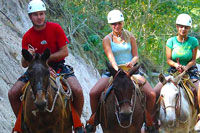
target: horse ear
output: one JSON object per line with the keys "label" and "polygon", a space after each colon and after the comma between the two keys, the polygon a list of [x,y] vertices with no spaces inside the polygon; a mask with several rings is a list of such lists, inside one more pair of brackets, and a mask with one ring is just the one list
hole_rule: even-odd
{"label": "horse ear", "polygon": [[41,60],[46,61],[50,56],[50,50],[48,48],[46,49],[45,50],[41,56]]}
{"label": "horse ear", "polygon": [[24,49],[22,49],[22,55],[26,61],[31,62],[33,58],[33,57],[29,52],[28,50]]}
{"label": "horse ear", "polygon": [[167,81],[163,74],[161,73],[159,76],[159,80],[163,85],[166,84]]}
{"label": "horse ear", "polygon": [[130,77],[131,76],[140,68],[140,65],[135,65],[137,66],[133,66],[128,72]]}
{"label": "horse ear", "polygon": [[108,69],[112,76],[115,76],[117,72],[112,66],[111,64],[106,61],[106,65]]}

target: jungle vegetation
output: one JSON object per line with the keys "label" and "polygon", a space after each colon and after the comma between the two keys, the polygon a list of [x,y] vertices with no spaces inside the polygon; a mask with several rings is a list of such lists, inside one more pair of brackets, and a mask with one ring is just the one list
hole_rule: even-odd
{"label": "jungle vegetation", "polygon": [[58,22],[64,29],[68,38],[70,39],[69,47],[72,53],[76,54],[79,53],[79,55],[85,59],[88,63],[92,63],[100,72],[105,68],[105,62],[106,58],[103,51],[101,39],[111,31],[111,29],[107,22],[107,15],[110,10],[114,9],[118,9],[122,11],[125,17],[125,29],[127,29],[133,33],[137,40],[138,50],[141,63],[146,71],[147,75],[151,77],[153,71],[158,73],[162,72],[165,73],[168,67],[166,62],[165,51],[165,45],[168,38],[176,35],[175,21],[177,16],[182,13],[188,13],[192,18],[193,22],[190,34],[197,37],[200,42],[200,4],[199,0],[46,0],[47,5],[49,6],[48,11],[48,19],[51,21]]}

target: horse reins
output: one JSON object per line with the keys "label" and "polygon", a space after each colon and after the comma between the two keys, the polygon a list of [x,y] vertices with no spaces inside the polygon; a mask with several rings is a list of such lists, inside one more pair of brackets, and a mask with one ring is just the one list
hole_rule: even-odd
{"label": "horse reins", "polygon": [[[117,120],[119,124],[122,128],[127,128],[131,126],[132,122],[132,117],[135,109],[136,103],[136,97],[137,93],[135,89],[135,96],[133,92],[130,102],[129,100],[125,100],[119,101],[118,100],[115,94],[114,94],[116,106],[115,104],[115,112],[117,119]],[[125,103],[127,102],[130,103],[131,108],[132,106],[131,111],[133,112],[131,112],[129,125],[125,126],[122,125],[119,119],[118,113],[119,115],[118,111],[119,109],[117,108],[120,108],[120,104]],[[114,77],[113,81],[115,79],[118,74],[121,70],[119,70]],[[131,79],[129,74],[128,73],[124,71],[129,78]],[[132,84],[136,86],[133,80]],[[134,98],[134,104],[133,101],[133,96]],[[133,90],[134,92],[134,89]]]}
{"label": "horse reins", "polygon": [[[46,107],[44,111],[51,112],[49,113],[53,112],[55,105],[56,100],[59,94],[60,94],[60,90],[62,87],[61,83],[60,82],[60,77],[59,75],[56,79],[56,84],[58,88],[57,90],[53,89],[57,92],[56,93],[54,97],[53,102],[51,109],[48,109],[48,104]],[[36,112],[38,112],[38,110],[35,110],[31,112],[35,115],[33,116],[36,116]],[[50,78],[52,78],[54,80],[51,76]]]}
{"label": "horse reins", "polygon": [[47,105],[45,109],[47,112],[52,112],[55,106],[55,103],[57,98],[60,93],[60,88],[61,90],[62,86],[60,82],[60,78],[59,75],[56,79],[56,84],[58,87],[58,89],[57,89],[55,97],[54,97],[52,106],[50,110],[49,110]]}

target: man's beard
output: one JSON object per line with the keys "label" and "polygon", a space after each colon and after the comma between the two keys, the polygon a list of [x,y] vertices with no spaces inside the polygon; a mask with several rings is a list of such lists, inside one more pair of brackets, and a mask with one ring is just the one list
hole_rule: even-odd
{"label": "man's beard", "polygon": [[46,23],[46,19],[43,24],[38,25],[32,22],[34,26],[34,27],[39,28],[43,27]]}

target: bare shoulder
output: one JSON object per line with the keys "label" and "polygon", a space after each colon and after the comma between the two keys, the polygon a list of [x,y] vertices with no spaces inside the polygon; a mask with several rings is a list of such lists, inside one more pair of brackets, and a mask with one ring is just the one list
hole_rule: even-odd
{"label": "bare shoulder", "polygon": [[133,34],[130,36],[130,40],[135,42],[136,40],[135,36]]}
{"label": "bare shoulder", "polygon": [[103,39],[103,41],[105,41],[109,40],[109,36],[111,39],[111,33],[107,34]]}
{"label": "bare shoulder", "polygon": [[124,29],[125,34],[126,34],[131,38],[129,39],[135,40],[135,37],[132,32],[128,31],[129,30]]}
{"label": "bare shoulder", "polygon": [[105,43],[109,43],[110,42],[111,34],[109,34],[105,36],[102,41],[104,46]]}

